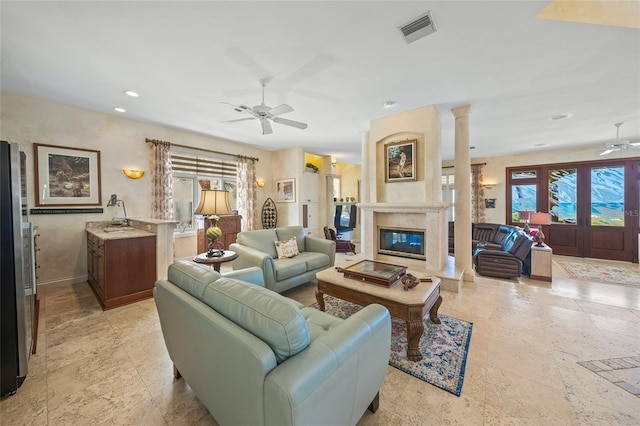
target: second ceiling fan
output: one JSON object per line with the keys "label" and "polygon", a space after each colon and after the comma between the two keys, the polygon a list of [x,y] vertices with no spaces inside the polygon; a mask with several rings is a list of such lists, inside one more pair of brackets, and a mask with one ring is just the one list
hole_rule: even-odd
{"label": "second ceiling fan", "polygon": [[250,120],[259,120],[262,128],[263,135],[269,134],[273,133],[270,122],[270,120],[276,123],[285,125],[301,129],[305,129],[309,126],[305,123],[279,117],[280,115],[295,111],[292,107],[286,104],[282,104],[273,108],[265,104],[264,97],[265,87],[269,79],[261,79],[260,83],[262,87],[262,100],[261,104],[251,107],[244,105],[236,105],[225,102],[221,102],[233,106],[236,111],[249,114],[251,117],[223,121],[222,123],[229,123]]}

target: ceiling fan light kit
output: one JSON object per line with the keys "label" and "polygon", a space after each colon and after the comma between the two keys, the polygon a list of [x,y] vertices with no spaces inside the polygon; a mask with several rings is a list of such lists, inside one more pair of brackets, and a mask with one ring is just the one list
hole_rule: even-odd
{"label": "ceiling fan light kit", "polygon": [[615,123],[614,125],[616,128],[616,139],[615,143],[609,144],[605,144],[605,150],[599,154],[600,156],[609,154],[613,152],[631,148],[640,148],[640,142],[631,143],[627,140],[621,141],[619,139],[619,129],[623,123]]}
{"label": "ceiling fan light kit", "polygon": [[273,131],[269,120],[276,123],[300,129],[305,129],[309,126],[305,123],[279,117],[280,115],[295,111],[292,107],[286,104],[282,104],[273,108],[265,104],[264,97],[265,87],[269,79],[261,79],[260,83],[262,87],[262,103],[251,108],[244,105],[236,105],[224,102],[221,102],[230,105],[238,112],[250,114],[252,117],[243,118],[224,121],[221,123],[228,123],[259,119],[261,126],[263,135],[271,134]]}

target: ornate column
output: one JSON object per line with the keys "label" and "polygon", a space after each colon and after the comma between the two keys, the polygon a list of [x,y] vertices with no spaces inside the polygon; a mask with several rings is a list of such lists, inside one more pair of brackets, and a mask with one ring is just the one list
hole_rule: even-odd
{"label": "ornate column", "polygon": [[456,268],[463,269],[463,281],[474,282],[475,275],[472,265],[472,255],[471,251],[472,243],[471,208],[471,194],[470,181],[471,177],[469,133],[469,115],[471,111],[471,105],[465,105],[451,109],[455,119],[455,189],[456,193],[455,210],[455,249],[454,253]]}

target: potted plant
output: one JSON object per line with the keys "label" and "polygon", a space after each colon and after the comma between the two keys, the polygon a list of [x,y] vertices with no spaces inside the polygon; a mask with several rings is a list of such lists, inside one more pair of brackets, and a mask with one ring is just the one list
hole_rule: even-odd
{"label": "potted plant", "polygon": [[311,172],[313,173],[317,173],[319,172],[319,168],[317,166],[310,162],[309,162],[305,164],[306,169]]}

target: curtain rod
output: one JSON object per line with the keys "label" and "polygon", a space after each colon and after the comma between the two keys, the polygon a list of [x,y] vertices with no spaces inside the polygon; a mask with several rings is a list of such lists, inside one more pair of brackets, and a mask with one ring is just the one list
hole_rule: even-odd
{"label": "curtain rod", "polygon": [[237,154],[232,154],[220,151],[205,149],[199,148],[167,142],[146,138],[145,141],[147,143],[151,143],[155,144],[160,143],[165,143],[171,146],[190,149],[198,150],[211,153],[226,155],[232,156],[243,159],[247,159],[251,160],[255,162],[259,161],[259,158]]}
{"label": "curtain rod", "polygon": [[[476,165],[485,165],[488,163],[474,163],[470,164],[471,166]],[[450,166],[442,166],[443,170],[445,168],[454,168],[455,166],[456,165],[452,165]]]}

